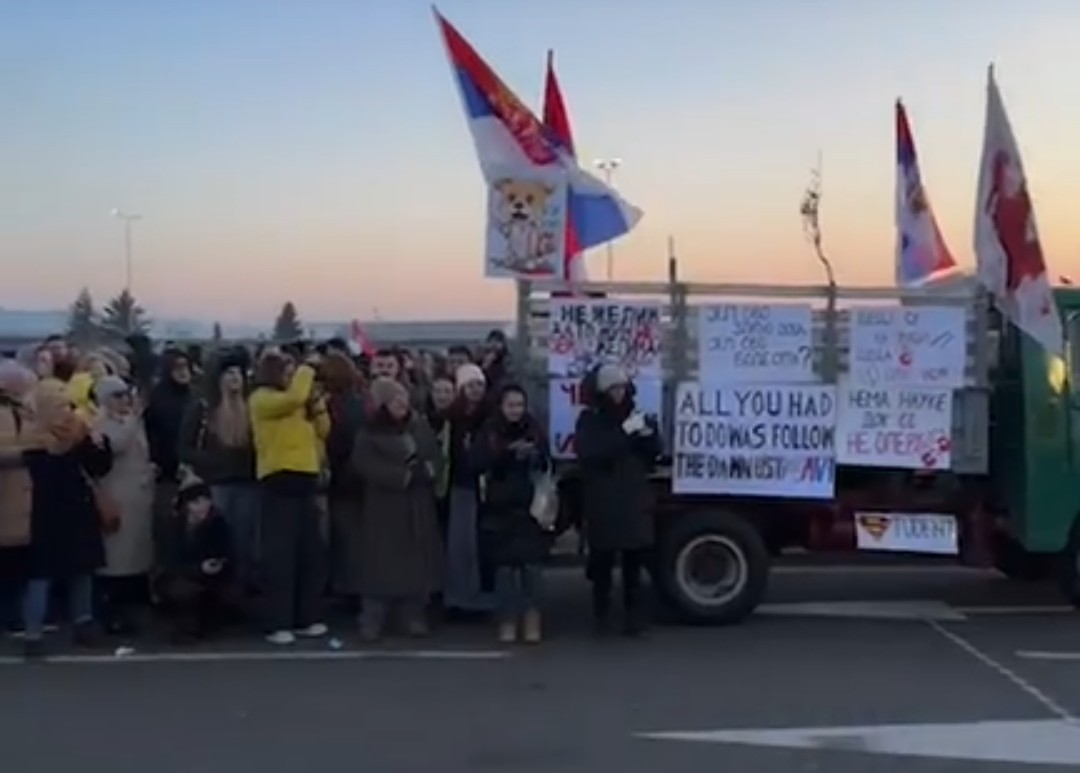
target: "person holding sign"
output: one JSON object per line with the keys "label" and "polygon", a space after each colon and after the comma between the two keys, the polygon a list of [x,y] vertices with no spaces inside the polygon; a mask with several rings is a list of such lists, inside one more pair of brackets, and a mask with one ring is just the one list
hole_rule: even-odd
{"label": "person holding sign", "polygon": [[588,376],[582,386],[582,399],[586,406],[576,422],[577,456],[582,469],[586,532],[589,548],[588,575],[593,584],[593,611],[598,633],[606,633],[609,625],[610,602],[615,564],[620,558],[624,603],[624,630],[627,635],[637,635],[644,629],[645,621],[641,593],[641,577],[648,552],[654,541],[654,527],[650,504],[649,475],[661,450],[656,419],[636,410],[633,386],[624,370],[614,365],[602,365]]}

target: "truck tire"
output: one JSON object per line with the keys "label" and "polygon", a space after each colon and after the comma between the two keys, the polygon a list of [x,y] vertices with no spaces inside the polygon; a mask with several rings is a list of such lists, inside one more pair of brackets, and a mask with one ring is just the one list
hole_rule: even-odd
{"label": "truck tire", "polygon": [[685,623],[703,625],[720,625],[740,622],[753,612],[763,597],[767,584],[770,560],[767,549],[758,530],[744,518],[730,511],[698,509],[688,511],[675,518],[669,528],[661,535],[656,564],[656,580],[662,597]]}
{"label": "truck tire", "polygon": [[1080,608],[1080,517],[1074,523],[1065,546],[1060,557],[1060,564],[1058,574],[1059,587],[1066,600],[1075,607]]}

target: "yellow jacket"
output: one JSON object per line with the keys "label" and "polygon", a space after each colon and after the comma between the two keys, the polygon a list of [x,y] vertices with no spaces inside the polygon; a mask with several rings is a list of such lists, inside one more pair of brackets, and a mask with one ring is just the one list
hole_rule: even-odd
{"label": "yellow jacket", "polygon": [[92,401],[91,394],[94,383],[94,376],[88,372],[82,371],[74,374],[68,382],[68,387],[77,412],[86,420],[91,420],[96,412],[96,407]]}
{"label": "yellow jacket", "polygon": [[287,389],[279,390],[267,387],[258,387],[248,399],[256,456],[256,473],[259,480],[278,472],[296,472],[316,475],[320,473],[325,441],[330,429],[330,420],[324,404],[320,400],[313,417],[309,418],[307,405],[312,393],[315,375],[311,367],[304,365],[297,369]]}

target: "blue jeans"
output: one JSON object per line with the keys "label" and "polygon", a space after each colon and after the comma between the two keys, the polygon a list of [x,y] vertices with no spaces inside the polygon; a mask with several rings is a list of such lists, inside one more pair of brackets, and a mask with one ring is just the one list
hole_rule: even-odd
{"label": "blue jeans", "polygon": [[515,617],[526,612],[539,609],[542,589],[542,567],[538,565],[524,565],[522,566],[501,566],[496,569],[495,578],[495,589],[499,613],[505,618]]}
{"label": "blue jeans", "polygon": [[[23,603],[23,615],[26,639],[40,639],[43,634],[44,623],[48,608],[48,604],[52,581],[48,579],[32,579],[27,582]],[[83,575],[68,579],[69,607],[68,611],[70,620],[73,626],[92,622],[93,582],[91,575]]]}
{"label": "blue jeans", "polygon": [[259,574],[261,532],[260,525],[260,497],[258,488],[254,484],[242,483],[212,485],[211,490],[214,506],[229,525],[234,553],[233,559],[236,563],[237,579],[249,587],[258,586]]}

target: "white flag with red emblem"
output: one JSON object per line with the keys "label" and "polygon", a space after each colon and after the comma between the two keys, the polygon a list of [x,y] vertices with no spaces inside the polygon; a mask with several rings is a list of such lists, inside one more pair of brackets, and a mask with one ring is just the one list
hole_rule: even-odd
{"label": "white flag with red emblem", "polygon": [[992,294],[999,309],[1010,321],[1041,344],[1047,351],[1060,355],[1064,345],[1061,319],[1054,300],[1021,158],[991,67],[988,74],[987,105],[975,221],[975,251],[979,278]]}

